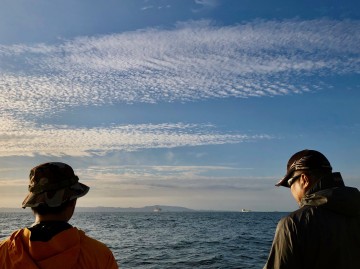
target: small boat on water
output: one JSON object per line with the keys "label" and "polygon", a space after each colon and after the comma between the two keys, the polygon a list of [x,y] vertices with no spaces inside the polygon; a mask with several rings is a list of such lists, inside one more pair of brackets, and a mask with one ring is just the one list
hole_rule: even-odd
{"label": "small boat on water", "polygon": [[155,207],[153,211],[156,212],[160,212],[163,210],[159,207]]}
{"label": "small boat on water", "polygon": [[251,212],[251,210],[247,209],[242,209],[241,212]]}

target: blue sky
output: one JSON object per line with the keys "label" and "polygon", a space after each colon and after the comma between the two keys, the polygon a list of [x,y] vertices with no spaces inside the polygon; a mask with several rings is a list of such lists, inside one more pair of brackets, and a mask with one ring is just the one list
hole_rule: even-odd
{"label": "blue sky", "polygon": [[360,121],[359,94],[360,53],[360,3],[356,1],[335,1],[149,0],[85,1],[1,0],[0,18],[0,207],[19,207],[25,196],[29,170],[37,164],[48,161],[62,161],[72,165],[80,180],[91,187],[89,194],[77,202],[81,206],[104,206],[135,207],[158,204],[183,206],[196,209],[240,210],[244,208],[262,211],[286,211],[298,208],[288,189],[274,187],[275,183],[284,175],[287,160],[293,153],[306,148],[319,150],[328,157],[335,171],[340,171],[348,185],[360,188],[359,147]]}

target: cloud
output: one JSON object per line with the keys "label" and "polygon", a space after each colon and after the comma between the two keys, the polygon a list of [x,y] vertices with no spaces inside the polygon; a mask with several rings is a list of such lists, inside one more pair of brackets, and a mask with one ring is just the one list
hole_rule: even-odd
{"label": "cloud", "polygon": [[201,6],[209,8],[213,8],[217,6],[218,4],[218,0],[195,0],[195,2],[197,5],[201,5]]}
{"label": "cloud", "polygon": [[244,176],[246,170],[254,170],[249,168],[245,168],[222,166],[157,166],[131,165],[109,166],[104,165],[100,166],[94,166],[76,171],[80,177],[93,181],[88,183],[92,185],[111,186],[115,183],[119,183],[120,189],[134,190],[139,189],[152,189],[193,190],[197,189],[206,190],[245,190],[266,189],[273,186],[273,178],[248,176]]}
{"label": "cloud", "polygon": [[[35,124],[45,118],[75,107],[100,106],[122,103],[190,102],[200,100],[226,98],[242,98],[296,94],[324,88],[321,77],[359,73],[360,37],[360,22],[352,20],[338,21],[324,19],[308,21],[291,20],[285,21],[259,21],[229,26],[217,26],[208,21],[194,21],[179,23],[172,29],[151,28],[132,32],[93,37],[81,37],[55,45],[39,44],[30,46],[22,44],[8,46],[0,45],[0,112],[2,116],[0,129],[1,143],[0,155],[30,155],[34,152],[57,155],[66,154],[80,155],[101,154],[115,150],[133,151],[143,148],[166,148],[228,143],[237,143],[254,139],[269,139],[267,135],[249,136],[245,134],[235,134],[217,133],[213,127],[204,125],[188,125],[184,123],[172,123],[84,128],[75,128],[71,126],[43,125]],[[196,1],[203,4],[211,3],[207,1]]]}
{"label": "cloud", "polygon": [[153,6],[145,6],[140,9],[144,11],[147,10],[152,9],[155,7]]}
{"label": "cloud", "polygon": [[110,152],[119,151],[134,151],[142,149],[165,148],[169,148],[189,146],[212,145],[216,145],[228,143],[237,143],[248,141],[263,139],[271,139],[271,137],[266,135],[256,135],[252,136],[241,134],[229,134],[217,133],[212,126],[204,125],[178,123],[148,124],[129,125],[108,127],[78,128],[69,126],[49,125],[38,125],[9,118],[0,118],[0,156],[32,156],[34,153],[47,155],[60,156],[66,155],[77,156],[103,155]]}
{"label": "cloud", "polygon": [[147,103],[188,101],[219,98],[265,96],[272,96],[305,92],[318,89],[323,86],[318,76],[359,73],[359,39],[360,23],[356,21],[334,21],[328,20],[296,21],[279,22],[275,21],[250,23],[224,27],[213,26],[206,21],[181,23],[173,30],[148,29],[99,37],[83,37],[54,46],[42,44],[31,46],[21,45],[0,47],[0,59],[2,63],[0,78],[0,100],[2,104],[0,111],[16,115],[25,113],[36,116],[72,106],[101,105],[116,103]]}

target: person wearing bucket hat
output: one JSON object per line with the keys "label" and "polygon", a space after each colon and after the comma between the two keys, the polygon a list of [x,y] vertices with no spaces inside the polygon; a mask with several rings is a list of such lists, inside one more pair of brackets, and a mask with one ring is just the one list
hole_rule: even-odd
{"label": "person wearing bucket hat", "polygon": [[110,249],[104,244],[94,239],[89,237],[82,231],[73,226],[68,223],[74,212],[77,199],[87,194],[89,190],[89,187],[79,182],[79,178],[74,173],[73,169],[69,165],[59,162],[48,162],[37,166],[31,169],[29,176],[30,180],[28,188],[29,192],[22,204],[23,208],[30,207],[34,213],[35,219],[35,223],[30,227],[17,230],[8,238],[0,243],[0,263],[2,269],[58,269],[62,268],[95,269],[103,268],[110,269],[114,269],[118,268],[116,261]]}
{"label": "person wearing bucket hat", "polygon": [[285,176],[280,179],[276,185],[289,188],[295,200],[299,205],[299,209],[284,217],[278,223],[268,259],[263,269],[277,268],[305,269],[312,268],[360,268],[360,193],[358,189],[346,186],[339,172],[333,173],[331,164],[325,156],[319,151],[306,149],[296,153],[289,159]]}
{"label": "person wearing bucket hat", "polygon": [[33,168],[30,172],[29,194],[27,195],[22,204],[23,208],[27,207],[36,208],[40,206],[44,206],[52,208],[57,207],[67,201],[82,197],[88,193],[89,187],[79,182],[79,178],[74,173],[73,169],[67,164],[56,162],[58,163],[45,163]]}

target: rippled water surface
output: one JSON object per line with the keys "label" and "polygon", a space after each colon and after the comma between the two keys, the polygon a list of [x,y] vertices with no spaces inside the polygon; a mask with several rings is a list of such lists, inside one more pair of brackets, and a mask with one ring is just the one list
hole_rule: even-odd
{"label": "rippled water surface", "polygon": [[[121,268],[212,268],[262,268],[266,261],[277,223],[285,213],[267,213],[253,212],[241,213],[219,212],[172,213],[168,212],[154,213],[93,213],[77,212],[69,223],[83,230],[90,236],[103,242],[111,248]],[[33,221],[32,213],[0,213],[1,218],[0,229],[0,240],[4,238],[17,228],[31,225]]]}

